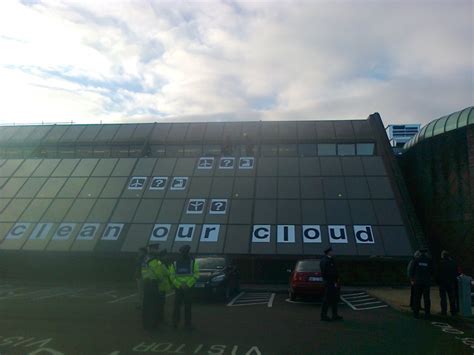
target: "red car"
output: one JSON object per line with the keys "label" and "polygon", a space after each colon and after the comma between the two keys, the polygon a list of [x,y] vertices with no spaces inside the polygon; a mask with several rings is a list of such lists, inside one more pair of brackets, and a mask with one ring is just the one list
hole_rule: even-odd
{"label": "red car", "polygon": [[305,296],[322,297],[324,293],[325,288],[320,268],[320,259],[305,259],[297,261],[294,269],[291,273],[289,284],[289,294],[290,300],[294,301],[299,296]]}

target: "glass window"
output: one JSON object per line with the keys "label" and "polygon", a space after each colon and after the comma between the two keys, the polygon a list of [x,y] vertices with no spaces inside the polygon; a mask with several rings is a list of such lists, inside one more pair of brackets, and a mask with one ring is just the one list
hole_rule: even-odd
{"label": "glass window", "polygon": [[449,116],[444,116],[437,121],[434,127],[433,134],[433,136],[436,135],[443,133],[444,133],[445,127],[446,122]]}
{"label": "glass window", "polygon": [[355,145],[353,144],[338,144],[338,155],[341,156],[348,156],[355,155]]}
{"label": "glass window", "polygon": [[260,149],[260,153],[262,157],[276,157],[278,154],[278,146],[275,144],[263,144]]}
{"label": "glass window", "polygon": [[298,154],[300,157],[304,157],[317,156],[317,148],[316,144],[298,144]]}
{"label": "glass window", "polygon": [[75,147],[73,146],[59,146],[57,149],[57,157],[62,158],[74,158],[75,156]]}
{"label": "glass window", "polygon": [[85,185],[80,194],[80,197],[85,198],[94,198],[98,197],[104,186],[107,180],[107,178],[103,177],[98,177],[94,178],[90,178]]}
{"label": "glass window", "polygon": [[94,148],[93,155],[94,157],[101,158],[105,158],[110,157],[111,152],[110,150],[110,146],[95,146]]}
{"label": "glass window", "polygon": [[22,214],[21,219],[22,222],[38,222],[43,214],[48,208],[50,204],[53,201],[50,199],[36,199],[32,201]]}
{"label": "glass window", "polygon": [[25,160],[19,169],[15,172],[14,176],[30,176],[37,167],[41,162],[41,160],[39,159],[33,159],[29,160]]}
{"label": "glass window", "polygon": [[125,158],[129,156],[129,146],[127,145],[120,145],[118,146],[112,146],[111,151],[111,157],[114,157]]}
{"label": "glass window", "polygon": [[210,122],[212,123],[207,123],[207,126],[205,136],[205,140],[208,141],[221,141],[223,136],[224,124],[225,123],[214,122]]}
{"label": "glass window", "polygon": [[184,148],[184,156],[187,157],[198,157],[202,156],[202,149],[201,145],[185,145]]}
{"label": "glass window", "polygon": [[117,204],[114,210],[113,214],[111,218],[111,222],[127,223],[131,222],[134,216],[136,210],[140,201],[139,199],[121,199]]}
{"label": "glass window", "polygon": [[77,199],[74,203],[71,208],[68,212],[65,218],[65,221],[72,222],[84,222],[86,219],[89,212],[93,207],[95,200],[91,199]]}
{"label": "glass window", "polygon": [[302,260],[304,261],[299,261],[296,267],[296,271],[305,272],[319,272],[320,270],[320,260]]}
{"label": "glass window", "polygon": [[143,124],[137,125],[137,127],[134,132],[130,141],[137,142],[143,142],[146,140],[154,126],[154,123],[146,123],[148,124]]}
{"label": "glass window", "polygon": [[279,156],[297,156],[297,145],[295,144],[279,144],[278,147],[278,152]]}
{"label": "glass window", "polygon": [[203,140],[204,135],[206,127],[206,123],[191,123],[188,128],[186,136],[186,141],[190,141],[199,142]]}
{"label": "glass window", "polygon": [[159,142],[161,143],[165,141],[169,131],[171,127],[171,124],[167,123],[157,123],[154,128],[151,134],[150,138],[150,142]]}
{"label": "glass window", "polygon": [[152,145],[150,146],[151,150],[151,156],[158,157],[164,157],[166,154],[166,150],[165,145]]}
{"label": "glass window", "polygon": [[456,112],[449,116],[448,120],[446,123],[445,131],[449,131],[457,128],[457,125],[459,117],[461,113],[462,112]]}
{"label": "glass window", "polygon": [[60,142],[75,142],[82,132],[86,126],[80,125],[75,125],[69,127],[62,137],[61,136]]}
{"label": "glass window", "polygon": [[49,222],[61,222],[64,217],[68,211],[70,207],[74,201],[74,199],[57,199],[52,202],[50,206],[44,215],[42,220]]}
{"label": "glass window", "polygon": [[279,139],[287,140],[296,140],[297,138],[297,129],[296,122],[278,122],[278,125]]}
{"label": "glass window", "polygon": [[100,130],[101,129],[101,125],[87,125],[83,131],[82,132],[77,141],[80,142],[92,142]]}
{"label": "glass window", "polygon": [[173,123],[170,130],[168,134],[167,141],[170,142],[179,142],[183,141],[187,130],[188,124],[189,123]]}
{"label": "glass window", "polygon": [[76,149],[76,157],[81,158],[93,157],[93,147],[91,146],[77,146]]}
{"label": "glass window", "polygon": [[429,138],[433,136],[433,132],[434,126],[437,122],[437,120],[433,120],[435,121],[430,122],[427,127],[425,134],[425,138]]}
{"label": "glass window", "polygon": [[467,108],[463,110],[460,115],[457,127],[462,127],[467,125],[468,121],[469,114],[471,113],[471,121],[474,114],[470,112],[474,109],[470,108]]}
{"label": "glass window", "polygon": [[321,156],[332,156],[336,155],[336,144],[318,144],[318,155]]}
{"label": "glass window", "polygon": [[330,139],[334,139],[335,137],[335,131],[334,126],[332,121],[317,121],[316,124],[316,131],[318,139],[325,140]]}
{"label": "glass window", "polygon": [[125,142],[130,141],[132,135],[135,130],[137,125],[131,124],[125,124],[120,126],[112,140],[115,142]]}
{"label": "glass window", "polygon": [[129,146],[129,157],[140,157],[144,155],[143,145],[133,145]]}
{"label": "glass window", "polygon": [[2,212],[1,216],[2,222],[15,222],[20,216],[30,202],[32,200],[28,199],[13,199],[10,203]]}
{"label": "glass window", "polygon": [[54,143],[58,142],[69,126],[58,126],[54,125],[50,132],[48,134],[43,140],[45,142],[50,143]]}
{"label": "glass window", "polygon": [[6,147],[5,150],[4,154],[6,158],[21,158],[23,155],[22,149],[19,147]]}
{"label": "glass window", "polygon": [[204,145],[203,148],[203,155],[206,156],[217,156],[221,155],[221,145]]}
{"label": "glass window", "polygon": [[179,157],[183,156],[184,152],[184,147],[181,145],[167,145],[166,148],[166,156],[169,157]]}
{"label": "glass window", "polygon": [[120,125],[102,125],[102,127],[98,135],[96,136],[95,141],[98,142],[107,142],[111,141],[114,136]]}
{"label": "glass window", "polygon": [[375,145],[374,143],[359,143],[355,146],[357,146],[357,155],[361,155],[365,156],[374,155],[374,151]]}
{"label": "glass window", "polygon": [[110,177],[100,195],[103,198],[115,198],[120,197],[121,194],[124,188],[127,184],[127,182],[128,178],[124,177]]}

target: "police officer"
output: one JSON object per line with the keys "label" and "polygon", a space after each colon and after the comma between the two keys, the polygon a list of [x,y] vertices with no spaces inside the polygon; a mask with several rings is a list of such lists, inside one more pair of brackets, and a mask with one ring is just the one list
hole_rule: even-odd
{"label": "police officer", "polygon": [[[408,264],[407,269],[407,276],[410,283],[411,283],[411,278],[410,273],[413,266],[412,266],[414,261],[420,256],[420,252],[417,250],[414,254],[413,258],[412,258]],[[410,293],[410,307],[413,311],[414,297],[414,286],[415,285],[411,284]]]}
{"label": "police officer", "polygon": [[159,296],[160,263],[158,259],[159,253],[158,254],[159,244],[154,244],[149,246],[149,252],[142,265],[142,275],[144,287],[143,292],[142,319],[143,327],[148,330],[156,328],[159,317]]}
{"label": "police officer", "polygon": [[427,253],[428,251],[425,247],[420,250],[420,255],[412,264],[410,272],[411,283],[414,287],[414,291],[413,310],[415,319],[419,317],[419,312],[422,295],[423,296],[425,317],[426,319],[430,318],[430,309],[431,305],[430,296],[430,287],[432,272],[432,261]]}
{"label": "police officer", "polygon": [[199,276],[199,266],[189,254],[190,250],[190,245],[184,245],[179,250],[180,254],[178,258],[170,267],[170,279],[175,289],[175,297],[173,317],[173,325],[176,329],[180,321],[181,307],[184,303],[185,329],[192,330],[191,320],[192,302],[192,288],[196,282]]}
{"label": "police officer", "polygon": [[332,248],[330,247],[324,251],[325,255],[320,262],[320,267],[323,279],[325,283],[325,292],[322,306],[321,311],[321,321],[331,321],[331,318],[327,317],[327,312],[330,305],[332,312],[332,320],[342,320],[343,318],[338,315],[337,304],[338,306],[340,288],[339,287],[339,277],[335,262],[332,256]]}
{"label": "police officer", "polygon": [[166,298],[166,294],[172,289],[171,282],[169,276],[169,262],[167,256],[167,251],[168,250],[164,249],[159,252],[158,260],[153,261],[152,267],[158,281],[158,286],[159,290],[157,302],[158,302],[158,306],[157,319],[163,323],[164,323],[164,310]]}
{"label": "police officer", "polygon": [[447,298],[449,298],[450,311],[453,316],[457,314],[457,306],[455,296],[455,292],[457,285],[457,275],[458,277],[457,265],[453,258],[450,256],[448,251],[442,250],[438,278],[440,299],[441,311],[441,315],[447,315]]}

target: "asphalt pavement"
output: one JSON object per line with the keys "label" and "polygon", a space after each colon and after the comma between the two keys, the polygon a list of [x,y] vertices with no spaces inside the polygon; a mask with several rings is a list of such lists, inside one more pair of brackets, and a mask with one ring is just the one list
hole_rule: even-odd
{"label": "asphalt pavement", "polygon": [[[199,299],[194,303],[193,314],[194,331],[190,332],[182,328],[174,329],[170,324],[173,299],[173,293],[167,297],[166,314],[167,323],[152,332],[143,331],[139,311],[136,307],[136,291],[129,287],[106,287],[3,283],[0,287],[0,354],[55,354],[106,354],[110,355],[133,354],[227,354],[231,355],[272,354],[466,354],[474,354],[474,330],[467,325],[446,318],[414,319],[409,315],[395,310],[390,307],[352,307],[346,302],[340,303],[340,314],[344,317],[344,321],[326,323],[319,320],[320,302],[312,300],[289,302],[285,294],[273,293],[244,292],[227,301]],[[355,296],[347,298],[354,304]]]}

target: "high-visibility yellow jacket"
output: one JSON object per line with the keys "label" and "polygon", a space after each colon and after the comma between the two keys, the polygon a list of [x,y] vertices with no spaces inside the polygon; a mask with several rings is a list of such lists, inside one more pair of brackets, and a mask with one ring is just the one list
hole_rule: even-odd
{"label": "high-visibility yellow jacket", "polygon": [[152,259],[146,262],[142,268],[142,276],[144,280],[156,280],[158,283],[160,292],[168,292],[171,288],[171,283],[169,277],[169,270],[160,260],[156,259]]}
{"label": "high-visibility yellow jacket", "polygon": [[199,267],[197,263],[195,263],[194,259],[190,258],[189,260],[178,260],[171,264],[169,269],[170,273],[170,279],[174,287],[178,289],[183,287],[185,285],[190,288],[194,286],[199,277]]}

